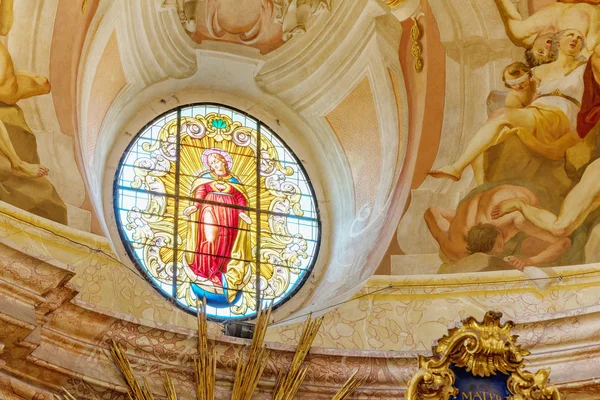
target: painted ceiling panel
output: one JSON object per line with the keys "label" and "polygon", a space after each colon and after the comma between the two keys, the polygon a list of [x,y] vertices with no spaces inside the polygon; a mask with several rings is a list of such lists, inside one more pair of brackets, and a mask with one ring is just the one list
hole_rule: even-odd
{"label": "painted ceiling panel", "polygon": [[371,203],[375,200],[381,165],[381,152],[382,148],[374,100],[370,85],[369,79],[365,77],[338,106],[327,115],[327,119],[337,136],[346,155],[354,178],[355,208],[359,209],[366,204]]}

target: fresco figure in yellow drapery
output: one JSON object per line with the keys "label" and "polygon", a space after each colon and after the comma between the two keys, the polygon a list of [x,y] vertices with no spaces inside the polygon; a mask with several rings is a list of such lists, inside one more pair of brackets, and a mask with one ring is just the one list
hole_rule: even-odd
{"label": "fresco figure in yellow drapery", "polygon": [[[505,108],[497,115],[492,117],[474,134],[465,150],[456,161],[449,165],[429,172],[435,178],[449,178],[456,181],[460,179],[465,168],[491,147],[504,141],[509,137],[516,134],[529,149],[551,160],[558,160],[564,157],[566,150],[580,141],[577,131],[577,120],[584,91],[583,77],[587,64],[577,58],[583,46],[584,39],[580,32],[573,30],[564,30],[553,37],[553,46],[559,54],[556,61],[539,66],[533,70],[533,77],[537,83],[537,92],[534,101],[526,108]],[[483,176],[483,171],[475,171],[475,176]],[[473,163],[474,168],[482,167],[477,163]]]}
{"label": "fresco figure in yellow drapery", "polygon": [[[12,59],[5,45],[0,42],[0,102],[4,103],[8,105],[13,105],[20,100],[35,96],[46,94],[50,92],[50,84],[46,78],[27,71],[15,71]],[[45,176],[49,173],[48,169],[42,166],[25,162],[18,155],[12,143],[5,125],[0,119],[0,151],[9,161],[14,172],[18,175],[33,178]],[[14,19],[13,12],[13,0],[0,0],[0,35],[6,36],[12,27]]]}

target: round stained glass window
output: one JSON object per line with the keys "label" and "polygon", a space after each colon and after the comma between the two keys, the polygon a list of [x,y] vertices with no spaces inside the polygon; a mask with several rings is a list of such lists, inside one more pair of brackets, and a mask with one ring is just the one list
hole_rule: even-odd
{"label": "round stained glass window", "polygon": [[222,105],[210,104],[196,104],[177,108],[158,117],[144,128],[129,145],[121,160],[116,176],[114,190],[114,206],[121,237],[129,255],[148,280],[163,294],[185,310],[195,313],[198,300],[206,299],[207,314],[214,319],[243,319],[255,316],[258,302],[272,302],[274,307],[286,301],[300,288],[311,272],[319,250],[320,220],[314,192],[305,171],[294,154],[272,130],[260,121],[240,111]]}

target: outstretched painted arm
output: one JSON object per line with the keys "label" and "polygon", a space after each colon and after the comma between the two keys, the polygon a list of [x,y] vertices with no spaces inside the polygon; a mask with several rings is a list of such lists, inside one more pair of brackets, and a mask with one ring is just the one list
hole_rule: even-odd
{"label": "outstretched painted arm", "polygon": [[526,19],[523,19],[514,3],[510,0],[495,0],[496,4],[505,27],[506,32],[511,41],[518,46],[528,48],[532,46],[533,42],[538,34],[548,27],[552,26],[556,10],[551,6],[544,7]]}
{"label": "outstretched painted arm", "polygon": [[552,262],[564,254],[565,251],[571,247],[571,240],[567,237],[557,237],[544,230],[539,228],[521,216],[515,218],[515,224],[518,229],[530,236],[548,243],[548,246],[537,254],[525,260],[523,260],[526,265],[540,265]]}

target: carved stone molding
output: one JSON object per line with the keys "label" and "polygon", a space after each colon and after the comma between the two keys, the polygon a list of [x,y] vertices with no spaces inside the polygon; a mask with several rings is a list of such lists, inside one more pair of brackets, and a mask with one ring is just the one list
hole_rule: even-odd
{"label": "carved stone molding", "polygon": [[[378,149],[374,156],[382,166],[378,178],[357,186],[375,195],[367,201],[357,202],[354,190],[348,195],[339,198],[336,209],[340,224],[349,224],[344,246],[330,263],[322,292],[315,295],[311,305],[315,309],[321,308],[335,297],[337,301],[351,297],[361,282],[375,270],[378,261],[366,260],[366,255],[388,240],[380,236],[385,224],[394,225],[388,215],[397,203],[391,203],[396,167],[399,171],[414,160],[408,155],[405,125],[407,121],[398,115],[407,112],[403,96],[395,97],[393,87],[395,81],[401,94],[405,89],[398,56],[402,28],[400,23],[388,13],[384,5],[373,1],[358,0],[339,2],[328,19],[318,19],[306,34],[289,42],[265,62],[256,77],[257,84],[268,93],[278,97],[304,118],[319,135],[319,146],[330,150],[325,157],[341,164],[336,170],[336,184],[341,183],[346,188],[356,184],[344,154],[343,142],[327,120],[327,115],[344,101],[361,82],[368,80],[374,102],[378,128],[367,132],[353,132],[355,136],[372,135],[385,144],[385,151]],[[398,203],[403,203],[401,195]]]}
{"label": "carved stone molding", "polygon": [[[156,1],[149,2],[142,0],[133,0],[125,2],[115,2],[112,7],[118,16],[117,31],[123,66],[128,82],[145,84],[149,84],[168,77],[172,77],[181,79],[189,76],[196,71],[196,61],[192,43],[176,24],[180,16],[173,8],[161,8]],[[99,37],[94,39],[101,41],[106,39]],[[105,36],[113,33],[106,32]]]}
{"label": "carved stone molding", "polygon": [[[164,371],[168,371],[181,393],[194,393],[191,385],[196,342],[195,331],[100,307],[90,301],[90,288],[98,285],[121,286],[123,281],[141,302],[153,302],[154,315],[158,315],[159,300],[149,298],[126,278],[135,272],[125,270],[112,281],[96,283],[94,277],[112,277],[115,273],[108,265],[97,265],[96,253],[109,251],[105,242],[69,228],[31,218],[32,225],[27,227],[6,215],[22,218],[24,213],[14,208],[0,206],[0,262],[2,269],[0,280],[0,361],[0,396],[3,400],[42,399],[64,386],[78,398],[124,399],[125,386],[108,353],[111,341],[116,340],[124,347],[138,377],[146,377],[153,389],[159,393]],[[546,385],[548,374],[543,370],[534,375],[516,367],[526,352],[517,345],[513,333],[517,328],[523,343],[536,350],[530,360],[536,365],[551,366],[555,371],[566,363],[570,373],[559,377],[561,394],[572,393],[575,400],[578,393],[600,393],[594,375],[600,361],[599,346],[595,340],[600,311],[583,310],[572,314],[562,313],[547,321],[523,323],[512,329],[512,323],[500,324],[498,314],[488,315],[481,323],[469,318],[461,327],[454,328],[437,344],[433,357],[421,357],[420,365],[434,367],[443,359],[474,366],[485,362],[485,368],[475,368],[480,373],[516,369],[509,384],[515,394],[514,400],[529,399],[557,400],[557,392]],[[416,352],[390,351],[362,351],[314,347],[310,353],[308,374],[298,399],[331,398],[339,386],[356,370],[369,379],[356,394],[357,398],[397,399],[403,396],[410,376],[416,371],[414,360]],[[216,347],[218,375],[217,390],[222,399],[228,398],[241,349],[249,341],[216,335],[215,330],[208,334]],[[278,371],[292,360],[294,346],[270,342],[268,346],[274,356],[260,385],[262,399],[269,398]],[[420,370],[422,379],[436,379],[439,384],[451,382],[453,377],[439,367],[435,374]],[[80,292],[76,300],[68,300],[75,293],[71,281],[78,282]],[[19,233],[5,232],[9,223]],[[381,311],[369,309],[373,317]],[[48,231],[56,231],[61,236],[54,236]],[[88,269],[95,270],[94,274],[86,274]],[[488,349],[482,357],[478,353]]]}
{"label": "carved stone molding", "polygon": [[[167,0],[163,2],[140,0],[106,2],[95,17],[99,21],[97,28],[89,33],[84,50],[85,58],[81,60],[82,65],[79,82],[78,124],[81,135],[79,140],[90,196],[95,200],[101,196],[99,182],[104,171],[103,158],[111,141],[106,137],[99,139],[92,136],[87,128],[91,98],[95,96],[93,86],[99,64],[109,40],[116,34],[121,64],[127,84],[113,102],[127,93],[132,97],[143,88],[168,78],[183,79],[193,74],[197,68],[194,43],[180,26],[177,8]],[[115,122],[115,111],[110,108],[104,116],[102,123],[109,126]],[[103,216],[99,215],[100,224],[103,224]]]}

